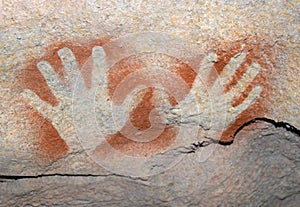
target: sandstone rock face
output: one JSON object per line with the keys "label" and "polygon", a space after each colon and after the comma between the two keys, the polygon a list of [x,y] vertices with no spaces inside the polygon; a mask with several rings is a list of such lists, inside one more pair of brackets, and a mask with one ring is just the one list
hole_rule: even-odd
{"label": "sandstone rock face", "polygon": [[300,144],[299,23],[299,5],[297,1],[224,1],[176,2],[168,1],[152,3],[140,1],[82,1],[78,2],[22,1],[5,1],[1,2],[0,67],[0,206],[240,206],[298,206],[300,195],[300,173],[299,152]]}

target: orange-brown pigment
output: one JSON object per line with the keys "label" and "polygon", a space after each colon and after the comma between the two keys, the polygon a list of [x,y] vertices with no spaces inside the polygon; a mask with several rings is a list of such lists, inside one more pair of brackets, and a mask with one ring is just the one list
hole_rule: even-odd
{"label": "orange-brown pigment", "polygon": [[[224,92],[228,92],[238,81],[251,63],[255,61],[261,65],[264,69],[255,79],[241,96],[234,100],[232,105],[236,106],[241,103],[247,97],[253,86],[260,85],[263,87],[262,96],[265,98],[260,98],[246,110],[239,115],[232,125],[225,130],[221,138],[221,142],[232,142],[234,131],[245,122],[257,116],[263,116],[266,112],[265,102],[269,94],[270,86],[267,76],[270,66],[261,55],[262,51],[267,51],[266,45],[263,47],[257,43],[256,39],[253,38],[247,41],[240,41],[224,44],[227,46],[214,49],[218,56],[218,61],[214,65],[218,73],[221,73],[225,66],[233,56],[241,52],[247,52],[247,56],[246,60],[238,69],[230,84],[226,87]],[[72,50],[80,66],[82,66],[90,55],[94,46],[98,45],[102,45],[109,41],[107,37],[89,43],[77,41],[61,42],[50,45],[47,49],[47,53],[41,58],[28,62],[25,68],[19,77],[22,89],[29,89],[33,91],[44,101],[54,106],[58,105],[58,101],[51,91],[42,75],[35,65],[40,61],[48,61],[63,80],[64,76],[63,66],[57,54],[58,50],[64,47],[67,47]],[[29,106],[28,117],[36,125],[35,129],[39,130],[37,139],[39,156],[47,157],[51,160],[55,160],[62,157],[68,153],[69,148],[66,143],[60,136],[49,120],[43,117]],[[120,151],[129,155],[148,156],[155,154],[164,150],[174,142],[176,137],[177,129],[169,125],[159,137],[154,140],[147,143],[137,142],[128,139],[119,132],[106,138],[107,142]],[[149,114],[154,107],[152,100],[153,88],[148,88],[142,100],[134,110],[130,114],[130,119],[133,125],[140,130],[144,130],[150,127]],[[108,79],[109,94],[111,99],[115,89],[118,85],[127,75],[140,69],[141,68],[138,60],[134,62],[123,59],[109,70]],[[169,70],[181,76],[191,89],[196,74],[193,69],[179,60],[175,60],[177,66]],[[91,71],[82,73],[82,74],[88,88],[91,80]],[[216,78],[212,73],[209,81],[212,85]],[[170,101],[173,106],[177,103],[170,96]]]}
{"label": "orange-brown pigment", "polygon": [[[258,85],[262,87],[262,91],[260,97],[253,102],[246,110],[242,112],[228,128],[224,130],[222,135],[220,141],[225,143],[228,142],[232,142],[234,138],[233,136],[236,130],[242,125],[247,122],[256,117],[261,117],[265,116],[268,112],[267,102],[271,93],[271,86],[269,76],[274,65],[273,57],[270,46],[260,44],[257,37],[252,37],[242,41],[228,42],[221,47],[214,49],[218,56],[218,61],[214,65],[219,75],[223,71],[224,67],[228,64],[231,58],[240,53],[243,52],[247,53],[246,59],[240,66],[237,70],[232,80],[225,88],[224,93],[226,93],[235,86],[242,76],[246,71],[248,66],[255,62],[261,65],[262,70],[260,72],[252,82],[240,96],[238,96],[233,100],[232,105],[234,107],[239,105],[247,98],[253,87]],[[210,82],[215,81],[213,76]]]}

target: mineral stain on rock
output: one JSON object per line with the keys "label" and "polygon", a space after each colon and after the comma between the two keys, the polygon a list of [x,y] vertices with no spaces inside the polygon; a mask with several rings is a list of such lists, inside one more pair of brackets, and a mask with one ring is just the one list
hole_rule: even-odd
{"label": "mineral stain on rock", "polygon": [[40,114],[34,110],[32,108],[28,107],[27,118],[30,119],[35,127],[36,128],[32,130],[34,134],[35,136],[36,134],[36,143],[38,146],[37,153],[39,160],[44,161],[53,161],[63,157],[68,153],[69,148],[66,142],[61,137],[57,131],[53,126],[50,120],[49,120],[45,118]]}
{"label": "mineral stain on rock", "polygon": [[[218,55],[218,60],[214,65],[218,73],[221,73],[232,57],[242,52],[248,53],[246,59],[237,70],[235,75],[230,83],[225,88],[224,93],[227,93],[240,80],[246,69],[251,63],[256,62],[261,65],[263,69],[260,73],[240,96],[233,100],[232,105],[234,107],[242,103],[254,86],[259,85],[263,88],[261,96],[246,110],[240,114],[237,118],[223,133],[220,141],[225,143],[233,141],[233,136],[236,130],[244,123],[258,116],[264,116],[267,112],[266,104],[270,91],[270,80],[267,79],[273,63],[270,60],[269,47],[258,43],[257,38],[250,38],[246,40],[226,43],[224,47],[215,48],[214,52]],[[67,47],[73,52],[80,67],[87,61],[91,54],[93,46],[100,46],[109,41],[109,38],[103,38],[98,40],[87,42],[76,41],[60,42],[49,46],[46,53],[40,58],[27,63],[19,78],[22,88],[32,90],[44,101],[54,106],[58,105],[58,101],[51,91],[42,75],[35,65],[40,61],[48,61],[63,80],[64,74],[63,66],[57,53],[60,48]],[[134,156],[150,156],[163,151],[175,141],[178,129],[172,126],[168,126],[164,130],[162,134],[154,140],[147,143],[133,141],[125,137],[119,132],[109,136],[105,139],[111,146],[123,153]],[[48,157],[50,161],[57,159],[67,154],[69,148],[64,140],[53,126],[51,122],[43,117],[31,108],[28,117],[39,126],[32,130],[38,130],[38,147],[37,151],[43,156]],[[141,68],[138,58],[133,61],[122,60],[114,66],[108,70],[108,91],[111,99],[116,88],[125,77]],[[145,130],[150,127],[149,114],[154,107],[152,100],[153,88],[148,88],[146,93],[137,107],[130,114],[130,120],[135,127],[140,130]],[[187,84],[191,88],[197,74],[187,65],[179,60],[174,59],[174,65],[168,69],[180,76]],[[91,86],[91,71],[83,71],[82,75],[85,81],[87,89]],[[171,95],[168,99],[173,106],[178,104]],[[212,74],[209,83],[214,83],[216,77]]]}
{"label": "mineral stain on rock", "polygon": [[[41,61],[48,61],[59,76],[63,79],[64,77],[64,73],[63,66],[57,52],[60,48],[66,47],[70,48],[75,55],[79,65],[82,66],[90,55],[94,46],[97,45],[102,45],[109,40],[106,38],[96,40],[89,43],[77,41],[59,42],[48,46],[45,54],[40,58],[32,60],[25,64],[25,66],[18,78],[19,82],[19,87],[23,89],[28,89],[34,92],[44,101],[53,106],[57,106],[58,101],[47,84],[45,79],[37,67],[37,63]],[[32,133],[37,134],[37,154],[38,158],[42,158],[44,160],[52,161],[60,158],[68,154],[69,147],[67,145],[65,141],[59,134],[50,121],[39,114],[36,110],[31,107],[28,107],[28,119],[36,126],[32,128]],[[91,81],[90,73],[83,73],[82,75],[85,80],[87,87]]]}
{"label": "mineral stain on rock", "polygon": [[[215,51],[218,56],[218,61],[213,65],[219,74],[221,73],[232,57],[242,52],[246,53],[247,55],[245,60],[240,66],[237,70],[232,80],[225,88],[224,93],[229,92],[232,87],[236,85],[246,71],[248,66],[255,62],[259,64],[262,70],[260,72],[252,82],[241,95],[236,97],[232,102],[232,106],[235,107],[242,103],[248,96],[250,92],[254,86],[261,86],[262,90],[261,94],[246,110],[242,112],[230,126],[223,132],[220,142],[226,143],[227,142],[233,142],[234,136],[235,131],[241,126],[245,123],[256,117],[262,117],[266,116],[269,112],[270,107],[268,105],[269,96],[270,96],[272,88],[271,87],[271,83],[270,74],[275,65],[274,61],[272,59],[273,56],[269,45],[265,45],[259,42],[257,37],[250,37],[242,41],[228,42],[221,47],[215,49]],[[213,77],[210,81],[214,81]]]}
{"label": "mineral stain on rock", "polygon": [[[153,140],[149,142],[137,142],[126,138],[123,134],[119,132],[106,138],[106,141],[113,147],[123,153],[128,155],[135,156],[142,156],[146,157],[154,155],[165,150],[176,140],[176,136],[179,129],[175,127],[171,126],[166,126],[161,135],[157,137]],[[142,65],[137,57],[135,57],[130,59],[132,60],[125,59],[121,61],[109,70],[108,79],[108,83],[110,98],[112,99],[114,92],[119,84],[126,78],[126,76],[137,71],[142,69]],[[130,120],[133,126],[141,132],[150,128],[151,126],[149,119],[150,112],[155,108],[152,98],[154,90],[154,88],[149,87],[146,92],[140,103],[138,104],[136,108],[131,111],[130,116]],[[167,57],[173,66],[168,69],[177,74],[185,81],[187,85],[191,88],[196,75],[195,71],[187,65],[181,61],[174,58]],[[169,94],[169,101],[173,106],[177,104],[176,100]]]}

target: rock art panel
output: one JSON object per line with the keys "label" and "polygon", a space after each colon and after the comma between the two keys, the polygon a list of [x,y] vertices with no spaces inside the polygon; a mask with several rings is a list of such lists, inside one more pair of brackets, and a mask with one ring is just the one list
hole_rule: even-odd
{"label": "rock art panel", "polygon": [[0,206],[46,205],[95,206],[296,206],[300,187],[299,168],[299,88],[298,6],[294,1],[131,1],[51,1],[6,0],[0,2],[0,180]]}
{"label": "rock art panel", "polygon": [[[63,135],[71,126],[64,126],[63,116],[59,116],[60,113],[65,113],[74,120],[78,137],[84,137],[84,147],[95,160],[116,163],[122,162],[128,164],[132,159],[141,161],[140,167],[158,154],[167,152],[189,144],[195,141],[208,138],[224,144],[233,142],[235,132],[244,123],[256,117],[263,117],[269,112],[266,104],[271,88],[268,74],[275,68],[269,46],[257,44],[259,37],[250,37],[246,40],[226,43],[224,48],[213,48],[209,51],[202,51],[198,46],[190,44],[166,34],[154,33],[141,33],[115,39],[105,38],[88,42],[70,41],[55,43],[49,46],[46,53],[39,59],[29,61],[19,77],[20,87],[24,89],[23,96],[30,109],[28,116],[37,126],[34,130],[38,130],[38,151],[40,155],[52,160],[59,159],[68,153],[67,137]],[[188,139],[182,135],[189,132]]]}

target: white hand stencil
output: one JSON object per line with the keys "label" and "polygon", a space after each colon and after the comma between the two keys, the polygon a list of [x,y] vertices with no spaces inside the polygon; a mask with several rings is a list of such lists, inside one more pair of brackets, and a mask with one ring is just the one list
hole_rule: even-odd
{"label": "white hand stencil", "polygon": [[[71,135],[75,130],[72,124],[72,118],[77,117],[79,120],[81,116],[85,116],[85,114],[78,114],[74,115],[72,107],[73,91],[77,83],[80,82],[85,83],[80,73],[79,67],[73,52],[68,48],[62,48],[57,52],[64,67],[64,77],[62,80],[47,61],[42,61],[37,64],[37,67],[42,74],[54,96],[58,99],[58,105],[53,106],[43,101],[31,90],[25,89],[21,94],[29,103],[29,104],[44,117],[50,120],[63,139]],[[111,104],[107,90],[107,70],[105,60],[106,56],[103,48],[99,46],[95,46],[92,51],[93,66],[92,77],[97,77],[97,79],[92,78],[91,88],[81,87],[82,93],[89,93],[93,95],[97,92],[98,101],[96,106],[103,108],[109,108]],[[135,95],[131,95],[125,99],[125,101],[119,106],[121,111],[128,112],[124,114],[129,114],[129,110],[139,103],[133,103],[131,98]],[[111,116],[105,115],[107,116],[103,116],[104,130],[106,129],[105,134],[118,131],[122,126],[122,125],[112,131],[111,128],[113,121]],[[84,67],[90,67],[86,65],[81,69],[84,73]],[[90,109],[91,113],[98,109]],[[85,107],[84,103],[82,103],[81,107]]]}

